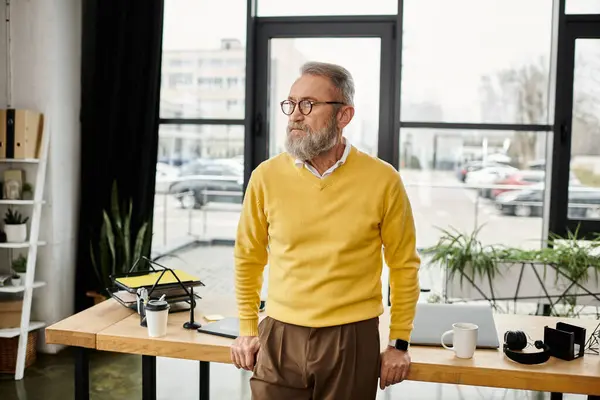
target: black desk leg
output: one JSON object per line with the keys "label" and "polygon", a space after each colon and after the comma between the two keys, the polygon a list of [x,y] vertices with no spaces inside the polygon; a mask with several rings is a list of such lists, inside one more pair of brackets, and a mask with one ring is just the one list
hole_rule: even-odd
{"label": "black desk leg", "polygon": [[156,400],[156,357],[152,356],[142,355],[142,396],[143,400]]}
{"label": "black desk leg", "polygon": [[563,394],[561,393],[552,392],[550,398],[550,400],[562,400],[563,398]]}
{"label": "black desk leg", "polygon": [[199,379],[200,383],[199,390],[199,400],[209,400],[210,396],[210,363],[205,361],[200,361],[199,374]]}
{"label": "black desk leg", "polygon": [[588,395],[587,400],[600,400],[600,396],[592,395]]}
{"label": "black desk leg", "polygon": [[89,400],[89,349],[80,347],[74,347],[75,355],[75,400]]}

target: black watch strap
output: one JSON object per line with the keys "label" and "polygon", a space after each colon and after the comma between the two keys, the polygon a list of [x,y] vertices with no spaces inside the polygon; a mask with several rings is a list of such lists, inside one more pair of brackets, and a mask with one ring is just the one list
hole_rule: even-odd
{"label": "black watch strap", "polygon": [[409,343],[407,341],[399,339],[396,339],[395,344],[395,348],[399,350],[406,351],[408,350]]}

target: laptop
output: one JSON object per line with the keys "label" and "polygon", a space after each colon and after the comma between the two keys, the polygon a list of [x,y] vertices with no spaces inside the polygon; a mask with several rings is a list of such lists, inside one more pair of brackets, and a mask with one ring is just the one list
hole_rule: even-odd
{"label": "laptop", "polygon": [[238,337],[239,333],[239,322],[238,318],[232,317],[226,317],[220,320],[206,324],[196,330],[201,333],[205,333],[228,338],[234,339]]}
{"label": "laptop", "polygon": [[[491,306],[487,304],[456,304],[434,303],[418,303],[414,323],[414,327],[411,337],[411,344],[420,345],[441,346],[441,335],[446,331],[452,329],[452,324],[456,322],[467,322],[477,324],[478,328],[477,348],[496,348],[500,345]],[[239,334],[239,319],[234,317],[227,317],[220,320],[206,324],[199,328],[197,332],[204,333],[235,339]],[[448,337],[445,343],[450,346],[452,337]]]}
{"label": "laptop", "polygon": [[[441,335],[448,330],[452,330],[452,324],[458,322],[465,322],[478,325],[477,348],[499,348],[500,344],[491,306],[488,304],[457,304],[435,303],[418,303],[410,343],[416,345],[422,345],[441,346]],[[452,345],[452,335],[448,335],[444,343],[448,345]]]}

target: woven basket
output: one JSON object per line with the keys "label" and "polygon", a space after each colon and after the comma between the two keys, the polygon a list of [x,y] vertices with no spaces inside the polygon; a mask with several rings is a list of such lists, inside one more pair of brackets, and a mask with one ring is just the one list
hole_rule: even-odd
{"label": "woven basket", "polygon": [[[18,336],[13,338],[0,338],[0,373],[8,373],[12,374],[16,372],[16,365],[18,349],[19,338]],[[31,331],[28,336],[25,366],[27,368],[35,362],[37,354],[37,331]]]}

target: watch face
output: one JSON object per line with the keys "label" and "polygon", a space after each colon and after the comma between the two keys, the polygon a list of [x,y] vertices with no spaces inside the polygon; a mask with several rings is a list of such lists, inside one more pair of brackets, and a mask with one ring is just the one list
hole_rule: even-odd
{"label": "watch face", "polygon": [[404,351],[408,349],[408,342],[401,340],[396,340],[395,343],[395,348],[399,350],[404,350]]}

